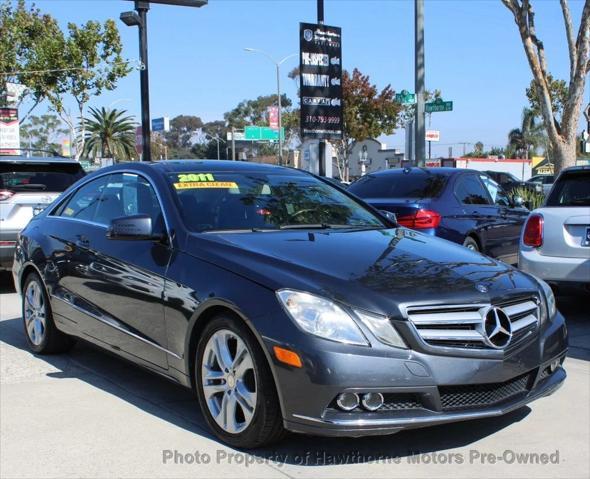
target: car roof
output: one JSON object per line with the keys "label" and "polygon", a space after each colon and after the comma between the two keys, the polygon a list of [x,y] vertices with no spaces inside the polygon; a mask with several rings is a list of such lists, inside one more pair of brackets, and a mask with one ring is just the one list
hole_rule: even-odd
{"label": "car roof", "polygon": [[72,158],[58,157],[43,157],[33,156],[29,157],[20,155],[22,156],[0,156],[0,163],[9,163],[13,164],[24,163],[33,164],[37,163],[42,164],[50,163],[79,164],[79,162]]}
{"label": "car roof", "polygon": [[421,168],[423,167],[409,167],[407,168],[393,168],[385,170],[381,170],[373,173],[370,173],[366,176],[382,176],[404,174],[437,174],[447,176],[451,176],[464,173],[483,173],[485,172],[470,169],[447,167]]}
{"label": "car roof", "polygon": [[[202,172],[238,172],[242,171],[263,173],[284,172],[299,174],[307,174],[307,172],[288,167],[274,165],[240,161],[222,160],[165,160],[154,162],[145,162],[144,164],[152,167],[164,173],[187,172],[193,171]],[[139,162],[122,164],[128,166]]]}
{"label": "car roof", "polygon": [[573,166],[563,169],[562,172],[579,171],[590,170],[590,165],[576,165],[578,166]]}

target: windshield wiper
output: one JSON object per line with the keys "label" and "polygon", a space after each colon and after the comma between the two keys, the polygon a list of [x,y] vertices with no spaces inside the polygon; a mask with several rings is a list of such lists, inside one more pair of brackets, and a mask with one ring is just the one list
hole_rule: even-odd
{"label": "windshield wiper", "polygon": [[43,184],[20,184],[12,188],[15,190],[18,189],[24,189],[39,190],[43,191],[47,189],[47,186]]}
{"label": "windshield wiper", "polygon": [[331,225],[323,223],[319,224],[293,224],[281,225],[280,228],[281,230],[296,229],[329,229],[338,225]]}

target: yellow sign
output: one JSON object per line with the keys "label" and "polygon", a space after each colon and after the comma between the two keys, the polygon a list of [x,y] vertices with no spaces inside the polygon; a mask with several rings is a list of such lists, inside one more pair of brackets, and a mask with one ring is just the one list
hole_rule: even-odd
{"label": "yellow sign", "polygon": [[552,165],[546,165],[536,169],[536,174],[539,175],[553,175],[554,173],[554,166]]}
{"label": "yellow sign", "polygon": [[532,164],[531,166],[533,169],[537,167],[537,165],[538,165],[544,161],[546,159],[543,157],[537,156],[533,156],[532,159]]}
{"label": "yellow sign", "polygon": [[209,188],[232,189],[237,189],[238,187],[237,183],[233,182],[209,181],[183,181],[185,182],[174,183],[174,187],[177,189],[186,189]]}

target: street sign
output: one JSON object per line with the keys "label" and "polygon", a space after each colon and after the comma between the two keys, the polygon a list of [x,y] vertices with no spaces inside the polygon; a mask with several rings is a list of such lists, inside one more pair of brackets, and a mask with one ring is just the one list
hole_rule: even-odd
{"label": "street sign", "polygon": [[152,119],[152,131],[155,132],[168,132],[170,129],[170,122],[169,117],[162,117],[160,118]]}
{"label": "street sign", "polygon": [[302,139],[341,139],[343,122],[342,109],[342,61],[341,28],[317,24],[300,23],[300,30],[300,112],[301,135]]}
{"label": "street sign", "polygon": [[[244,141],[245,139],[245,133],[242,131],[234,131],[233,138],[234,141]],[[228,141],[232,141],[232,132],[228,131],[226,136],[227,140]]]}
{"label": "street sign", "polygon": [[430,141],[439,142],[440,140],[440,131],[434,130],[426,130],[425,134],[426,140],[426,141]]}
{"label": "street sign", "polygon": [[[245,137],[244,139],[248,141],[279,141],[278,129],[268,127],[252,126],[246,126],[244,133]],[[284,128],[281,129],[281,139],[285,140],[284,139]]]}
{"label": "street sign", "polygon": [[18,155],[20,148],[20,133],[18,112],[18,108],[0,108],[0,154],[7,155]]}
{"label": "street sign", "polygon": [[440,98],[437,98],[434,102],[430,102],[425,104],[425,112],[428,113],[453,111],[453,101],[444,101]]}
{"label": "street sign", "polygon": [[268,113],[268,117],[269,127],[274,129],[278,129],[279,125],[279,111],[277,106],[272,106],[267,109]]}
{"label": "street sign", "polygon": [[411,104],[415,104],[416,102],[416,95],[413,93],[411,93],[406,90],[402,90],[400,93],[396,93],[395,97],[395,101],[403,105]]}
{"label": "street sign", "polygon": [[136,127],[135,136],[135,140],[136,146],[135,144],[136,151],[138,155],[141,155],[143,151],[143,131],[141,126]]}

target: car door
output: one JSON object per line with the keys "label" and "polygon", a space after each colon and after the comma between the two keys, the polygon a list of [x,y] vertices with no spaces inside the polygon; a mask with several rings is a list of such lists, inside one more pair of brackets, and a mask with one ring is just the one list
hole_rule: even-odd
{"label": "car door", "polygon": [[503,188],[488,176],[481,174],[480,179],[486,188],[495,207],[497,216],[495,220],[495,226],[494,231],[499,240],[499,249],[497,257],[510,264],[516,264],[518,256],[518,248],[521,230],[524,222],[529,212],[523,208],[516,208]]}
{"label": "car door", "polygon": [[462,174],[457,179],[455,183],[454,190],[455,195],[461,206],[461,214],[456,217],[465,224],[459,228],[466,235],[472,232],[476,232],[480,239],[483,253],[496,258],[501,252],[502,241],[501,234],[498,230],[498,209],[496,205],[492,204],[489,194],[477,174],[475,172]]}
{"label": "car door", "polygon": [[[100,189],[100,196],[93,209],[91,221],[81,229],[77,226],[76,233],[69,240],[74,243],[78,252],[77,258],[73,263],[77,277],[83,276],[82,280],[66,279],[63,284],[75,298],[75,307],[93,319],[85,332],[94,338],[137,358],[163,368],[167,367],[166,345],[167,341],[163,308],[163,296],[166,271],[170,256],[170,250],[165,242],[153,241],[131,241],[106,238],[108,227],[114,218],[137,214],[149,214],[155,229],[165,235],[166,231],[162,209],[155,190],[146,178],[133,173],[113,173]],[[74,216],[75,206],[66,205],[62,214]]]}

